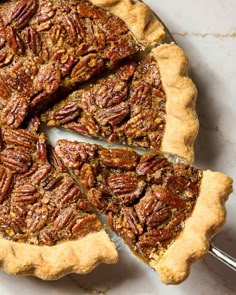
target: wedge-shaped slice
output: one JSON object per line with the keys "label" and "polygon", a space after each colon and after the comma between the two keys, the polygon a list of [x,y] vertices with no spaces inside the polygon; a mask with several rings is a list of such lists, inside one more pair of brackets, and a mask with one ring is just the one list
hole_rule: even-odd
{"label": "wedge-shaped slice", "polygon": [[[39,108],[43,108],[60,93],[99,74],[103,70],[111,68],[121,60],[151,46],[160,40],[164,34],[163,28],[146,5],[125,0],[117,1],[94,1],[78,0],[59,1],[53,0],[48,1],[40,0],[10,0],[0,2],[0,93],[0,109],[4,109],[1,119],[6,124],[15,128],[19,127],[28,112],[39,111]],[[120,13],[122,6],[126,13]]]}
{"label": "wedge-shaped slice", "polygon": [[180,163],[172,163],[162,155],[156,152],[141,156],[132,150],[128,149],[105,149],[100,146],[62,140],[57,143],[55,150],[57,154],[68,168],[72,170],[80,183],[87,192],[88,200],[102,213],[107,215],[108,221],[112,230],[122,237],[136,256],[148,264],[158,272],[163,282],[169,284],[174,284],[183,281],[188,275],[191,263],[201,258],[207,253],[210,239],[219,231],[225,220],[225,208],[224,204],[232,190],[232,179],[225,175],[218,172],[202,171],[186,164]]}
{"label": "wedge-shaped slice", "polygon": [[177,45],[163,45],[153,50],[151,54],[139,62],[129,62],[112,74],[83,89],[74,92],[43,115],[42,119],[49,126],[59,126],[81,134],[100,137],[112,142],[117,142],[145,148],[157,149],[183,157],[192,162],[194,158],[193,146],[198,130],[198,121],[195,109],[196,89],[193,83],[187,76],[188,61],[184,53]]}
{"label": "wedge-shaped slice", "polygon": [[79,188],[64,170],[63,166],[52,150],[51,157],[51,165],[47,159],[46,144],[44,134],[38,135],[34,132],[22,129],[12,130],[5,126],[1,131],[0,174],[0,254],[1,269],[11,274],[26,275],[34,275],[43,279],[56,279],[68,273],[74,272],[79,273],[88,273],[100,263],[115,263],[117,259],[117,253],[114,245],[110,240],[88,202],[83,197]]}

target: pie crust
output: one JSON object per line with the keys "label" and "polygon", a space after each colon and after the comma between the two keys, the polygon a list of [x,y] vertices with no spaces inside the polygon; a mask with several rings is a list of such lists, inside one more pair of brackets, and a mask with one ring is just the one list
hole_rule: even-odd
{"label": "pie crust", "polygon": [[158,273],[163,283],[168,284],[177,284],[186,279],[189,274],[191,264],[200,259],[208,252],[210,239],[219,232],[225,221],[226,217],[225,203],[227,200],[229,195],[232,191],[232,179],[222,173],[209,171],[204,171],[200,189],[200,193],[194,209],[190,218],[186,220],[184,229],[178,237],[161,258],[153,257],[151,265]]}
{"label": "pie crust", "polygon": [[141,2],[136,2],[133,0],[90,0],[90,2],[97,6],[107,10],[118,17],[123,20],[139,42],[145,46],[154,45],[161,42],[165,37],[165,33],[163,25],[159,22],[154,14],[150,8],[145,4]]}
{"label": "pie crust", "polygon": [[193,82],[188,76],[188,67],[189,63],[187,57],[181,48],[173,43],[171,44],[165,44],[155,48],[152,52],[158,63],[160,71],[163,87],[165,91],[167,99],[166,104],[166,124],[161,146],[161,151],[177,155],[185,159],[190,163],[194,163],[194,151],[193,147],[199,128],[199,124],[195,108],[195,103],[197,95],[197,90]]}
{"label": "pie crust", "polygon": [[45,280],[55,280],[67,274],[72,273],[84,274],[89,272],[95,268],[98,264],[103,263],[112,264],[117,262],[118,256],[115,246],[111,241],[105,231],[101,230],[102,231],[90,234],[78,240],[63,242],[54,246],[40,246],[15,242],[0,238],[0,255],[1,269],[10,274],[19,275],[33,275]]}

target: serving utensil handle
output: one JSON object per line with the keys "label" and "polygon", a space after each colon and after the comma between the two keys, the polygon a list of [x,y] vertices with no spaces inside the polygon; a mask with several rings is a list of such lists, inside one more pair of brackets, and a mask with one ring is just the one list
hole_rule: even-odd
{"label": "serving utensil handle", "polygon": [[209,253],[222,262],[229,267],[234,271],[236,271],[236,259],[232,257],[226,253],[216,247],[212,244],[210,246]]}

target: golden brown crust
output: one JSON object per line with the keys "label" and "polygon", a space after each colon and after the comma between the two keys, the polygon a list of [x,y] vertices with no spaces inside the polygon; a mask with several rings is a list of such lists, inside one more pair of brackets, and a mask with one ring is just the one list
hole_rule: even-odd
{"label": "golden brown crust", "polygon": [[97,6],[107,10],[118,17],[123,20],[139,42],[145,46],[151,46],[161,42],[165,36],[164,26],[159,22],[150,8],[146,4],[139,2],[135,2],[132,0],[90,0],[90,2]]}
{"label": "golden brown crust", "polygon": [[113,244],[104,230],[88,235],[80,240],[64,242],[60,244],[51,247],[47,246],[39,246],[11,241],[1,238],[0,241],[0,255],[1,269],[8,273],[16,275],[33,275],[45,280],[52,280],[57,279],[69,273],[75,273],[84,274],[89,272],[95,268],[98,264],[103,263],[112,264],[117,262],[118,255],[114,244]]}
{"label": "golden brown crust", "polygon": [[204,171],[200,189],[200,193],[191,217],[187,219],[184,229],[180,235],[168,249],[160,259],[154,257],[151,265],[159,274],[162,281],[166,284],[177,284],[183,281],[189,274],[191,264],[200,259],[208,252],[210,239],[218,232],[224,223],[226,217],[225,202],[232,191],[232,179],[224,174],[218,172]]}
{"label": "golden brown crust", "polygon": [[199,124],[195,108],[195,103],[197,94],[197,90],[193,82],[188,76],[188,59],[181,48],[174,44],[165,44],[153,49],[152,52],[158,63],[164,89],[167,97],[166,108],[166,125],[161,147],[161,151],[177,155],[185,159],[191,163],[194,161],[194,151],[193,147],[199,128]]}

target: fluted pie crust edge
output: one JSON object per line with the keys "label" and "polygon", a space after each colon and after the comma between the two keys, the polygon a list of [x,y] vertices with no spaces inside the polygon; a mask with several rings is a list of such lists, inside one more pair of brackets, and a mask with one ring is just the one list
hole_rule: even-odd
{"label": "fluted pie crust edge", "polygon": [[200,259],[208,252],[210,240],[213,236],[219,232],[225,221],[226,217],[225,203],[227,200],[229,195],[232,191],[232,179],[222,173],[209,171],[204,171],[200,189],[200,193],[191,217],[186,220],[184,229],[179,236],[167,250],[161,258],[155,257],[154,255],[151,265],[158,273],[163,283],[168,284],[177,284],[186,279],[189,274],[191,264]]}
{"label": "fluted pie crust edge", "polygon": [[165,33],[163,25],[159,22],[154,14],[150,8],[145,4],[141,2],[136,2],[132,0],[90,0],[91,3],[110,12],[121,19],[125,22],[129,29],[140,43],[145,46],[152,46],[156,44],[161,42],[165,37]]}
{"label": "fluted pie crust edge", "polygon": [[46,280],[55,280],[67,274],[71,273],[86,274],[95,268],[98,264],[102,263],[113,264],[117,262],[118,258],[118,254],[115,247],[104,230],[99,231],[101,232],[92,233],[78,240],[69,241],[63,242],[54,246],[40,246],[10,241],[2,238],[0,240],[0,259],[1,269],[10,274],[19,275],[31,275]]}
{"label": "fluted pie crust edge", "polygon": [[164,152],[174,154],[185,159],[190,163],[194,163],[194,143],[198,133],[199,127],[199,122],[195,108],[195,104],[197,95],[197,90],[195,85],[192,80],[188,76],[188,70],[189,62],[187,57],[183,50],[173,43],[171,44],[164,44],[152,50],[152,53],[158,63],[162,82],[166,95],[166,123],[163,137],[160,150]]}

